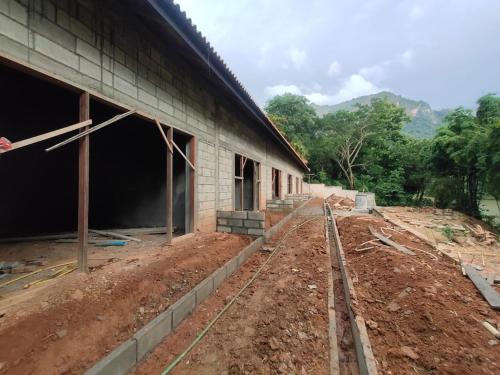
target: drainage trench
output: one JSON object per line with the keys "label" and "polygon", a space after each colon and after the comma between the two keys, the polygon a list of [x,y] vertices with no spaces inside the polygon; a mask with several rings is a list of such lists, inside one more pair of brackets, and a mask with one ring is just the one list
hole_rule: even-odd
{"label": "drainage trench", "polygon": [[349,314],[349,307],[346,301],[344,287],[339,260],[339,253],[335,241],[335,233],[332,221],[334,219],[329,206],[325,205],[326,211],[329,248],[331,262],[333,281],[333,288],[336,326],[337,346],[339,374],[344,375],[353,375],[360,374],[356,354],[355,346]]}

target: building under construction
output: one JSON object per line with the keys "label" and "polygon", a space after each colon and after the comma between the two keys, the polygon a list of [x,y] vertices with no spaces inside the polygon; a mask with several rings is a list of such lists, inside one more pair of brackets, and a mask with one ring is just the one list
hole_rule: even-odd
{"label": "building under construction", "polygon": [[0,239],[78,231],[81,257],[84,264],[88,229],[166,228],[167,237],[193,232],[216,230],[217,211],[266,209],[266,201],[301,192],[305,163],[252,99],[214,50],[173,2],[158,0],[139,1],[128,0],[96,1],[19,0],[0,2],[0,91],[2,106],[0,117],[0,137],[6,138],[0,159],[1,186],[0,191]]}

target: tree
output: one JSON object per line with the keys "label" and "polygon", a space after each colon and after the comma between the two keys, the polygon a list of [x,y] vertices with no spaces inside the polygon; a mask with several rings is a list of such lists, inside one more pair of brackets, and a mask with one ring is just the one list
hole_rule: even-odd
{"label": "tree", "polygon": [[[383,99],[373,99],[369,105],[358,105],[354,111],[340,111],[326,115],[322,118],[319,132],[330,140],[328,145],[332,156],[338,165],[344,176],[350,189],[354,189],[356,184],[355,170],[377,170],[374,160],[388,159],[391,153],[390,149],[404,137],[400,132],[404,123],[409,120],[403,109]],[[385,156],[382,154],[387,151]]]}
{"label": "tree", "polygon": [[314,136],[317,120],[317,116],[315,110],[310,103],[307,98],[301,96],[290,94],[285,94],[273,97],[266,105],[264,109],[271,120],[284,134],[290,142],[302,155],[307,156],[309,142]]}

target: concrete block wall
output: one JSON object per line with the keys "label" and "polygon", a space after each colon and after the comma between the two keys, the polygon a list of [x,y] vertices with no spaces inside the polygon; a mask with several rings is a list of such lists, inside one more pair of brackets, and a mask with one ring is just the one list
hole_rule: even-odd
{"label": "concrete block wall", "polygon": [[265,223],[265,215],[263,212],[253,211],[217,211],[217,231],[221,232],[253,235],[260,236],[264,235]]}
{"label": "concrete block wall", "polygon": [[173,331],[174,331],[183,320],[192,313],[194,309],[219,287],[222,282],[229,277],[256,251],[264,244],[263,237],[255,240],[237,255],[202,281],[167,309],[134,334],[132,338],[126,341],[84,373],[87,375],[121,375],[126,374]]}
{"label": "concrete block wall", "polygon": [[311,197],[307,194],[287,194],[286,197],[287,200],[298,201],[305,201],[309,199]]}
{"label": "concrete block wall", "polygon": [[266,200],[272,198],[271,167],[282,170],[282,192],[284,197],[287,192],[286,178],[288,174],[302,179],[303,170],[282,147],[276,144],[261,126],[244,114],[192,64],[186,62],[173,43],[166,42],[160,34],[153,34],[140,18],[117,0],[102,1],[94,0],[0,0],[0,55],[42,73],[115,102],[132,107],[178,129],[197,137],[197,171],[195,191],[195,206],[197,230],[212,231],[216,229],[216,210],[233,210],[234,178],[234,154],[238,153],[261,163],[261,208],[265,208]]}
{"label": "concrete block wall", "polygon": [[266,209],[269,211],[286,211],[293,210],[294,205],[294,201],[292,199],[288,199],[280,200],[277,199],[273,200],[268,200],[267,202]]}

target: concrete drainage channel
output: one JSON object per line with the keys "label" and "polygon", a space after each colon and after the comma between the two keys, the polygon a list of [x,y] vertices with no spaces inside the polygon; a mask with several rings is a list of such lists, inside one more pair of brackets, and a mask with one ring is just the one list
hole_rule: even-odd
{"label": "concrete drainage channel", "polygon": [[[329,205],[325,204],[327,219],[327,229],[326,233],[327,239],[327,245],[330,249],[330,255],[333,269],[340,268],[342,289],[344,293],[344,299],[345,307],[348,313],[354,347],[359,374],[366,375],[377,375],[377,369],[376,362],[373,353],[363,317],[356,312],[352,307],[357,298],[346,262],[336,223]],[[337,345],[336,342],[331,345],[330,351],[332,356],[330,366],[331,374],[337,373],[342,373],[339,359],[342,355],[342,345]],[[333,306],[334,310],[338,309],[330,299],[330,292],[329,295],[330,335],[332,341],[338,340],[337,333],[332,325],[332,319],[337,320],[335,312],[330,312],[330,306]],[[331,292],[333,300],[333,289]]]}
{"label": "concrete drainage channel", "polygon": [[88,375],[118,375],[127,374],[159,344],[200,304],[207,298],[251,256],[255,252],[262,247],[264,243],[280,230],[285,224],[298,214],[299,210],[307,204],[309,199],[267,231],[264,236],[256,239],[236,256],[201,282],[162,313],[138,331],[129,339],[123,343],[91,368],[84,373]]}

